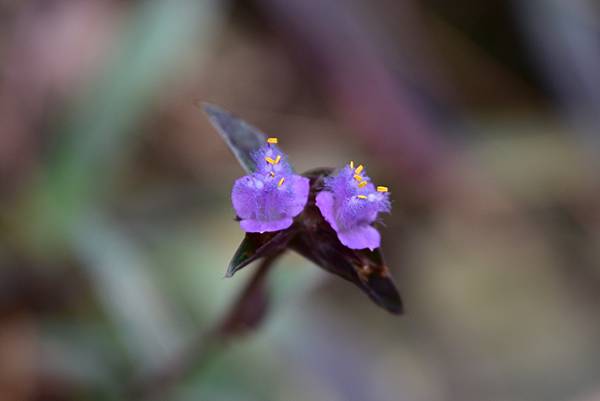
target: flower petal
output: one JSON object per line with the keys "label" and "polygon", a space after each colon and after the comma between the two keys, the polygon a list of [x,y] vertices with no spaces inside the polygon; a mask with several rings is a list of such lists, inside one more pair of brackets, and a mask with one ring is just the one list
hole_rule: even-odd
{"label": "flower petal", "polygon": [[231,195],[232,203],[237,215],[241,218],[252,218],[255,214],[257,199],[256,199],[259,194],[260,189],[256,187],[256,183],[252,176],[243,176],[235,181]]}
{"label": "flower petal", "polygon": [[289,176],[289,178],[291,189],[293,196],[290,203],[287,206],[287,214],[292,217],[296,216],[302,212],[307,202],[310,186],[310,181],[308,178],[297,175]]}
{"label": "flower petal", "polygon": [[334,195],[330,192],[326,191],[322,191],[317,194],[316,199],[316,204],[325,220],[326,220],[337,233],[338,226],[335,220],[334,211]]}
{"label": "flower petal", "polygon": [[276,231],[282,230],[287,228],[291,226],[293,222],[293,219],[288,217],[278,220],[269,221],[265,221],[250,219],[245,219],[240,221],[240,226],[245,232],[252,233],[256,232],[260,233]]}
{"label": "flower petal", "polygon": [[353,229],[341,232],[337,232],[340,242],[349,248],[354,249],[363,249],[367,248],[372,251],[380,246],[380,233],[373,227],[369,225],[364,225],[353,228]]}

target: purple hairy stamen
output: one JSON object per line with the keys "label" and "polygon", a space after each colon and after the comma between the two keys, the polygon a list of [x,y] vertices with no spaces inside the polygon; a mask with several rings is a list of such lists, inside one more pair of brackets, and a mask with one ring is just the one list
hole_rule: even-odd
{"label": "purple hairy stamen", "polygon": [[309,179],[295,174],[287,160],[287,156],[277,148],[277,138],[268,138],[267,143],[252,155],[257,168],[254,173],[242,177],[235,181],[232,191],[232,200],[233,206],[240,220],[240,227],[247,232],[269,232],[283,230],[292,225],[294,217],[301,213],[307,202],[309,190]]}
{"label": "purple hairy stamen", "polygon": [[336,232],[341,243],[351,249],[363,249],[368,248],[372,251],[380,246],[380,234],[371,224],[375,221],[380,212],[389,212],[391,208],[389,198],[388,188],[381,186],[375,187],[368,176],[364,173],[362,164],[355,168],[353,162],[349,163],[335,175],[326,178],[324,190],[319,193],[316,198],[316,204],[324,218]]}

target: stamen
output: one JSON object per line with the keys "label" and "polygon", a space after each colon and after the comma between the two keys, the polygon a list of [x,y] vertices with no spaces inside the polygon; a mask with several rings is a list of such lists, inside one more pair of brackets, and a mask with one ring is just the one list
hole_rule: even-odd
{"label": "stamen", "polygon": [[357,195],[358,198],[363,199],[367,199],[367,196],[365,195]]}
{"label": "stamen", "polygon": [[363,177],[359,175],[357,175],[357,174],[352,177],[357,180],[359,182],[363,181]]}
{"label": "stamen", "polygon": [[274,137],[270,137],[268,138],[267,139],[267,143],[272,144],[278,144],[278,138]]}
{"label": "stamen", "polygon": [[360,174],[362,171],[364,167],[362,166],[364,165],[359,165],[355,170],[355,172],[356,174]]}
{"label": "stamen", "polygon": [[275,173],[272,171],[271,170],[270,175],[271,177],[275,177]]}
{"label": "stamen", "polygon": [[276,164],[277,162],[273,159],[270,157],[265,157],[265,159],[268,163],[272,164]]}
{"label": "stamen", "polygon": [[285,177],[282,177],[278,183],[278,186],[281,187],[285,180]]}
{"label": "stamen", "polygon": [[360,188],[362,188],[366,186],[367,185],[367,181],[363,181],[359,183],[358,186]]}
{"label": "stamen", "polygon": [[378,192],[382,192],[383,193],[388,192],[388,187],[384,186],[377,186],[377,188],[376,188]]}
{"label": "stamen", "polygon": [[275,158],[274,164],[278,164],[279,163],[281,159],[281,155],[277,155],[276,160]]}
{"label": "stamen", "polygon": [[350,161],[349,166],[350,164],[351,169],[354,169],[354,161]]}

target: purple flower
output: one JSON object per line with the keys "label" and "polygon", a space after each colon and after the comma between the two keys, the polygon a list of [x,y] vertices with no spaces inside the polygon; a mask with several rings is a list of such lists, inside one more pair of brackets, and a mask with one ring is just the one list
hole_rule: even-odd
{"label": "purple flower", "polygon": [[283,230],[292,225],[294,217],[301,213],[307,201],[309,192],[309,179],[295,174],[287,160],[287,156],[277,148],[277,138],[268,138],[267,143],[254,153],[252,157],[256,165],[256,171],[249,175],[244,176],[235,181],[232,191],[232,201],[234,209],[241,220],[240,225],[245,232],[269,232]]}
{"label": "purple flower", "polygon": [[380,233],[371,225],[376,219],[379,212],[390,212],[390,205],[388,188],[381,186],[375,187],[365,173],[362,164],[354,169],[354,162],[349,163],[337,175],[328,177],[325,181],[325,188],[316,196],[316,203],[324,218],[336,232],[341,243],[350,249],[363,249],[368,248],[372,251],[380,246]]}

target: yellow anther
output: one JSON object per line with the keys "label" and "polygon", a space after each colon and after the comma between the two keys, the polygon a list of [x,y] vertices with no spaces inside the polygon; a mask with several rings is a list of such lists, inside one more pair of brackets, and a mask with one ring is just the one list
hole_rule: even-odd
{"label": "yellow anther", "polygon": [[265,159],[268,163],[272,164],[276,164],[276,161],[270,157],[265,157]]}
{"label": "yellow anther", "polygon": [[285,179],[283,176],[278,183],[279,188],[281,185],[282,187],[283,182],[284,184]]}
{"label": "yellow anther", "polygon": [[356,179],[359,183],[360,182],[363,180],[363,177],[359,175],[358,176],[357,174],[353,176],[355,180]]}
{"label": "yellow anther", "polygon": [[268,138],[267,139],[267,143],[272,144],[278,144],[278,138],[274,137],[270,137]]}
{"label": "yellow anther", "polygon": [[275,164],[279,163],[281,159],[281,155],[277,155],[277,156],[274,162]]}
{"label": "yellow anther", "polygon": [[376,188],[378,192],[382,192],[384,193],[389,191],[388,187],[384,186],[377,186],[377,188]]}
{"label": "yellow anther", "polygon": [[366,186],[367,185],[367,181],[363,181],[359,183],[358,186],[360,188],[362,188]]}
{"label": "yellow anther", "polygon": [[358,198],[363,199],[367,199],[367,196],[365,195],[357,195]]}
{"label": "yellow anther", "polygon": [[272,170],[270,173],[271,177],[275,177],[275,174]]}
{"label": "yellow anther", "polygon": [[363,170],[364,166],[363,168],[363,165],[359,165],[355,170],[356,175],[357,174],[360,174]]}
{"label": "yellow anther", "polygon": [[351,169],[354,169],[354,161],[350,161],[349,166],[350,164]]}

